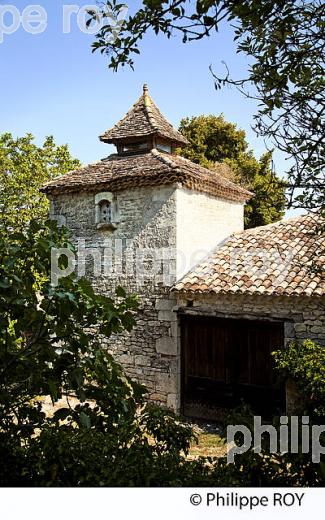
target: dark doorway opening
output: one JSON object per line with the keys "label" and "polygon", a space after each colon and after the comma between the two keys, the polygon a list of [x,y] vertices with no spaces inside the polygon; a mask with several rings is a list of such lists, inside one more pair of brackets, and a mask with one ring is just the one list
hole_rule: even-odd
{"label": "dark doorway opening", "polygon": [[234,408],[240,404],[242,400],[251,406],[254,412],[265,417],[285,410],[285,391],[284,384],[280,382],[277,373],[273,370],[274,365],[271,353],[275,350],[281,348],[284,343],[284,323],[277,321],[181,316],[182,355],[182,411],[184,415],[204,418],[208,410],[222,410]]}

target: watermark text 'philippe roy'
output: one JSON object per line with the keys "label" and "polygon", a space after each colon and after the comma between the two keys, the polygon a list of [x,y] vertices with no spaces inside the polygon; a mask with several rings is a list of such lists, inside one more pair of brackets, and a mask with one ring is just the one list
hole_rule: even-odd
{"label": "watermark text 'philippe roy'", "polygon": [[[61,29],[63,34],[69,34],[75,25],[81,32],[91,35],[97,34],[101,30],[104,25],[108,25],[111,29],[107,34],[107,42],[112,44],[118,35],[121,25],[127,14],[127,7],[123,6],[118,12],[112,12],[106,7],[88,4],[82,6],[74,4],[65,4],[62,8],[62,20]],[[0,43],[3,43],[5,37],[14,34],[21,28],[27,33],[33,35],[39,35],[46,31],[48,24],[48,12],[43,6],[35,4],[28,5],[21,10],[16,6],[11,4],[0,4]]]}
{"label": "watermark text 'philippe roy'", "polygon": [[[95,278],[103,276],[110,277],[115,277],[124,275],[133,277],[140,285],[149,279],[158,281],[157,275],[165,285],[174,284],[176,275],[184,274],[209,254],[209,249],[199,248],[189,252],[176,247],[149,247],[145,244],[141,247],[133,239],[105,239],[99,243],[88,245],[84,239],[76,238],[76,252],[63,248],[53,248],[51,255],[51,279],[52,285],[56,286],[60,278],[64,278],[76,270],[79,277],[88,276]],[[248,251],[244,251],[239,248],[234,248],[229,252],[227,267],[229,276],[240,272],[257,280],[264,280],[268,275],[274,264],[281,267],[274,281],[280,284],[285,280],[291,264],[292,255],[290,251],[279,253],[276,249],[272,250],[260,248],[253,248]],[[203,277],[210,278],[215,275],[215,267],[213,261],[204,268]],[[66,257],[66,265],[62,268],[61,257]]]}
{"label": "watermark text 'philippe roy'", "polygon": [[[262,439],[267,433],[269,441],[269,447],[267,451],[274,454],[283,454],[287,453],[298,454],[298,453],[311,454],[311,459],[313,463],[319,463],[321,459],[321,455],[325,455],[325,446],[321,444],[321,437],[324,442],[325,429],[325,425],[309,425],[309,416],[303,416],[300,418],[297,416],[280,416],[280,425],[278,429],[274,426],[269,424],[262,424],[261,417],[255,415],[253,433],[246,425],[228,425],[227,430],[227,438],[228,450],[227,457],[228,463],[233,463],[236,455],[246,453],[250,448],[256,453],[262,453]],[[241,439],[241,444],[237,443],[239,435]]]}

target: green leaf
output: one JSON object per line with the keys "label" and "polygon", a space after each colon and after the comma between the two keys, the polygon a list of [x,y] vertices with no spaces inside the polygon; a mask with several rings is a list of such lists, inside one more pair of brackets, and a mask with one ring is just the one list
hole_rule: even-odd
{"label": "green leaf", "polygon": [[116,294],[117,296],[122,298],[126,298],[126,292],[122,287],[118,286],[116,290]]}
{"label": "green leaf", "polygon": [[91,422],[89,416],[82,411],[79,416],[80,420],[80,423],[84,428],[89,429],[90,429],[91,425]]}
{"label": "green leaf", "polygon": [[63,421],[67,419],[67,417],[71,415],[71,410],[68,408],[61,408],[57,410],[56,410],[54,414],[53,415],[53,419],[56,421],[62,420]]}

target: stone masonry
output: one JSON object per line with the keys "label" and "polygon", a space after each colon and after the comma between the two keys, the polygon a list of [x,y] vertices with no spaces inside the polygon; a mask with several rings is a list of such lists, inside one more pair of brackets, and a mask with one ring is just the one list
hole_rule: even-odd
{"label": "stone masonry", "polygon": [[[95,215],[95,193],[61,194],[51,198],[51,217],[66,225],[70,229],[76,248],[85,253],[85,273],[97,291],[106,294],[114,294],[116,287],[120,285],[130,293],[139,294],[140,308],[135,329],[130,333],[119,335],[103,341],[116,360],[122,364],[130,376],[146,385],[151,400],[179,410],[180,398],[180,361],[179,330],[176,309],[176,295],[170,291],[184,267],[184,257],[188,270],[200,256],[206,255],[206,229],[221,241],[232,231],[239,231],[243,226],[243,213],[242,204],[230,202],[174,186],[164,186],[133,189],[115,193],[119,215],[119,222],[115,231],[97,229]],[[105,248],[113,253],[107,264],[104,253]],[[150,259],[152,250],[156,252],[156,258]],[[83,263],[78,259],[79,268]],[[226,218],[231,213],[232,219]]]}
{"label": "stone masonry", "polygon": [[[325,298],[298,297],[253,295],[198,295],[192,300],[190,296],[187,298],[178,294],[177,301],[177,308],[179,312],[183,312],[190,315],[211,316],[230,318],[252,319],[279,320],[284,322],[284,327],[285,343],[295,340],[311,339],[325,345]],[[191,301],[191,307],[187,306],[189,301]]]}

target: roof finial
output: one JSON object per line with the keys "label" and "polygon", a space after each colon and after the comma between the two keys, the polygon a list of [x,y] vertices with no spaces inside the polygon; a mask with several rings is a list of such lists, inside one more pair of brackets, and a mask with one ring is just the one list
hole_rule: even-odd
{"label": "roof finial", "polygon": [[145,83],[143,86],[143,92],[144,96],[146,94],[148,94],[148,85]]}

